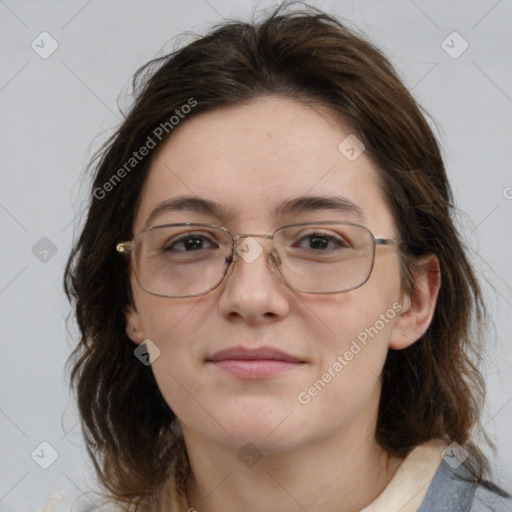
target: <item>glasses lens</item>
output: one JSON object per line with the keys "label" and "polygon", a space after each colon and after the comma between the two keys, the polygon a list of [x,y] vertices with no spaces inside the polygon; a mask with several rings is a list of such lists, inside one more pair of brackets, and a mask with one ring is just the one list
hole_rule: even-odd
{"label": "glasses lens", "polygon": [[374,251],[373,237],[370,231],[361,226],[348,224],[326,224],[291,226],[278,230],[275,236],[274,244],[281,261],[279,268],[281,274],[291,287],[298,291],[309,293],[333,293],[345,291],[358,287],[365,283],[369,276],[373,265]]}
{"label": "glasses lens", "polygon": [[183,225],[154,227],[142,232],[136,241],[135,264],[137,277],[142,288],[152,294],[171,297],[184,297],[204,293],[218,284],[224,276],[227,266],[225,261],[230,252],[230,235],[222,229],[197,225]]}

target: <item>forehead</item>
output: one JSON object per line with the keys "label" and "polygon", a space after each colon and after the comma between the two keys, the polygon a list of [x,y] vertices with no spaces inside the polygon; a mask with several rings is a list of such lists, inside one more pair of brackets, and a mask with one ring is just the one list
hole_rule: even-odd
{"label": "forehead", "polygon": [[[146,227],[148,218],[157,206],[173,198],[191,196],[215,202],[222,207],[222,221],[234,229],[241,222],[264,229],[274,222],[283,212],[282,203],[303,197],[315,196],[340,198],[356,206],[362,214],[358,218],[384,225],[392,222],[378,178],[377,172],[370,158],[363,152],[356,159],[348,158],[343,141],[353,141],[350,129],[323,109],[308,106],[294,99],[270,96],[256,99],[245,105],[219,108],[193,116],[176,129],[154,157],[143,189],[134,227],[135,233]],[[165,219],[166,214],[164,210],[159,217]],[[210,215],[204,209],[200,215]],[[152,224],[161,223],[152,218]],[[187,213],[184,206],[181,214]],[[291,209],[290,215],[298,211]]]}

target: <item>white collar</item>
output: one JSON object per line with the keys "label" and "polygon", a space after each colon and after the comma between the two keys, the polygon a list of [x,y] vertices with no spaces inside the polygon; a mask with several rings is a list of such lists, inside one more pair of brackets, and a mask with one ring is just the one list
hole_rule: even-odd
{"label": "white collar", "polygon": [[433,439],[423,444],[416,446],[404,459],[390,482],[377,498],[360,512],[417,512],[424,498],[442,459],[442,453],[448,445],[443,439]]}

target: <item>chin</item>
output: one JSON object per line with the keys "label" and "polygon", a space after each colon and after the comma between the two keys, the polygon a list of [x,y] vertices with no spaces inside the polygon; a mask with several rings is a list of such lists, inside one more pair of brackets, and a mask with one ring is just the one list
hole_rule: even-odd
{"label": "chin", "polygon": [[224,447],[233,450],[238,454],[246,451],[260,453],[263,455],[282,453],[295,450],[306,441],[304,438],[304,433],[299,432],[295,429],[285,430],[279,435],[275,434],[267,435],[272,429],[245,428],[241,428],[231,434],[234,436],[227,439],[224,436],[223,443]]}
{"label": "chin", "polygon": [[222,438],[215,440],[227,448],[238,450],[250,443],[266,454],[284,452],[295,449],[308,439],[308,426],[306,421],[299,421],[298,413],[291,408],[287,409],[273,407],[274,411],[264,412],[256,408],[241,415],[239,412],[231,417],[225,414],[217,418],[231,435],[229,437],[223,430]]}

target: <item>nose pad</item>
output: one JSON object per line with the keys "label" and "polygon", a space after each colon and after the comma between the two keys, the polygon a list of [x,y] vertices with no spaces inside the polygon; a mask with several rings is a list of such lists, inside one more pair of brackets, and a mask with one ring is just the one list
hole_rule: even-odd
{"label": "nose pad", "polygon": [[271,263],[271,264],[275,267],[276,271],[281,264],[281,260],[277,252],[276,252],[274,248],[269,256]]}

